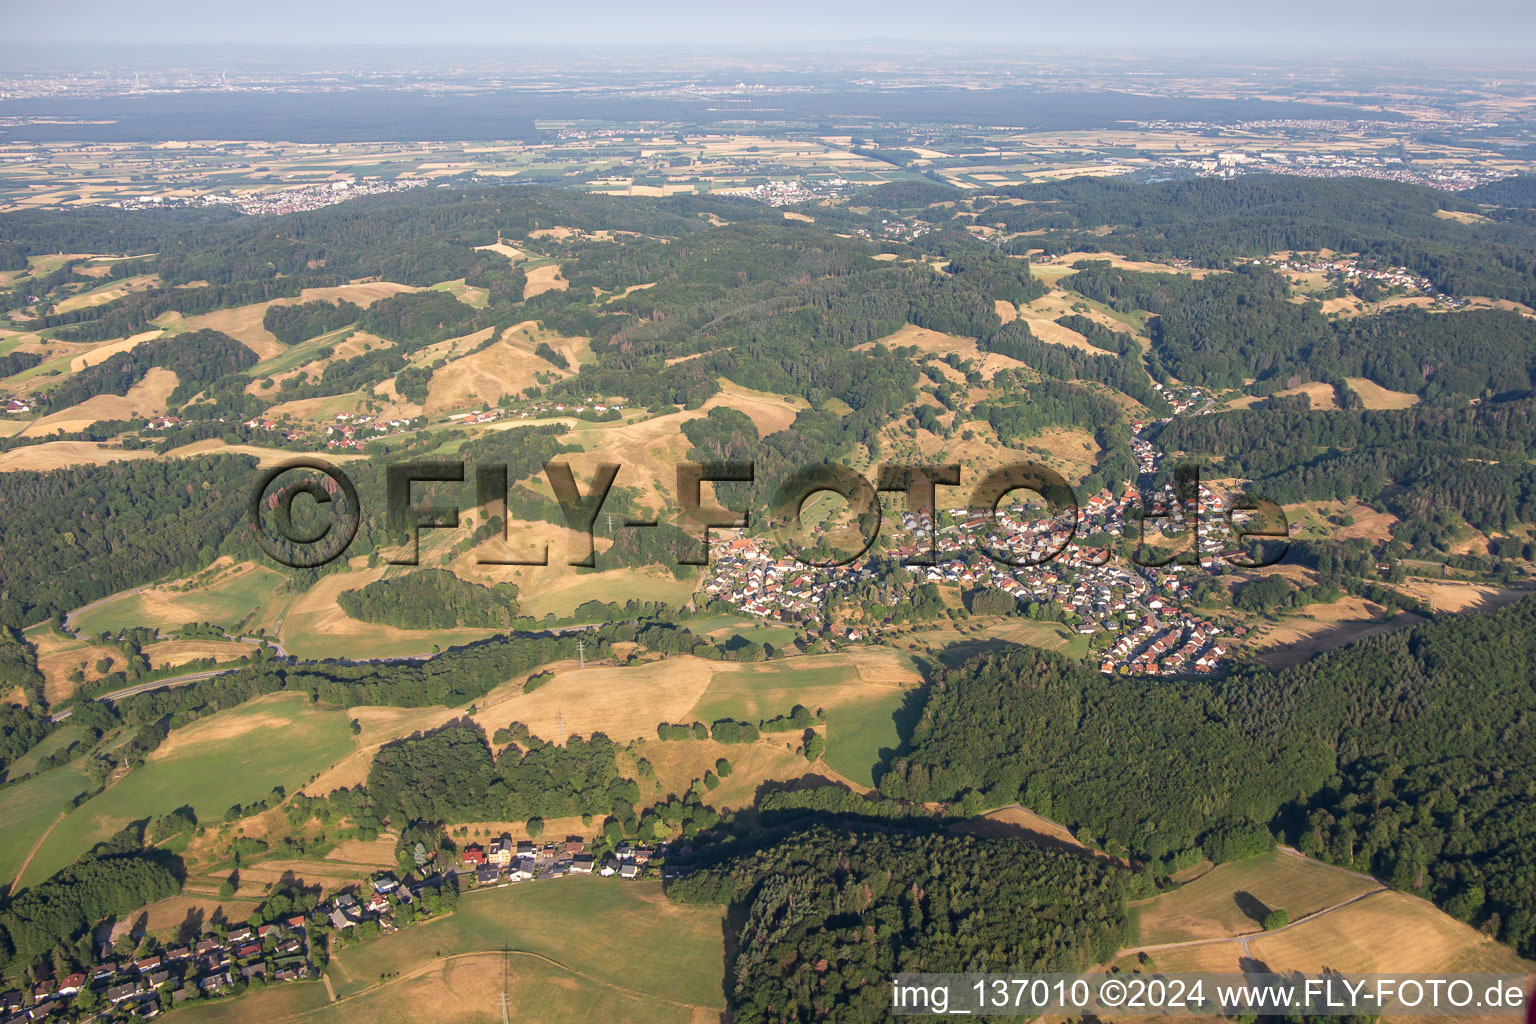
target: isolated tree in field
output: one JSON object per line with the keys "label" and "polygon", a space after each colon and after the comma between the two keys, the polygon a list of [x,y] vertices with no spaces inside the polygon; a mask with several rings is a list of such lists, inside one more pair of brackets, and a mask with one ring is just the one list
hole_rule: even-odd
{"label": "isolated tree in field", "polygon": [[1269,912],[1265,917],[1263,921],[1263,926],[1265,930],[1271,931],[1287,927],[1291,923],[1287,912],[1283,910],[1277,909]]}

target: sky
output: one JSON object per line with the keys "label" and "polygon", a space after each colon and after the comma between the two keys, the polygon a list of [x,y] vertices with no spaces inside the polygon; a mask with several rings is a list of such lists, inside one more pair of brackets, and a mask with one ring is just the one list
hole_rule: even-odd
{"label": "sky", "polygon": [[930,0],[772,0],[749,4],[724,0],[582,0],[562,3],[543,0],[450,0],[433,4],[412,0],[265,0],[235,4],[212,0],[0,0],[7,47],[91,45],[122,47],[187,44],[473,46],[520,48],[589,46],[621,48],[718,47],[725,49],[816,47],[870,41],[1055,49],[1114,48],[1121,51],[1171,53],[1268,52],[1297,57],[1350,51],[1470,58],[1526,47],[1536,25],[1536,3],[1526,0],[1179,0],[967,0],[959,4]]}

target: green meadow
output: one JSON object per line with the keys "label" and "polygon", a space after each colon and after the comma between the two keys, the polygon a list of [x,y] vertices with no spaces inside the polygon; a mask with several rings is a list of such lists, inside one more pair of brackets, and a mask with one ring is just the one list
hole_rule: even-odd
{"label": "green meadow", "polygon": [[856,689],[861,689],[854,666],[834,656],[800,657],[768,662],[744,664],[715,674],[704,694],[690,712],[690,717],[707,723],[724,717],[753,722],[786,714],[798,703],[812,711],[857,694]]}
{"label": "green meadow", "polygon": [[828,766],[850,780],[865,786],[874,786],[873,769],[881,762],[881,750],[898,748],[899,743],[898,714],[910,690],[881,690],[858,701],[828,706],[826,728],[827,748],[824,759]]}
{"label": "green meadow", "polygon": [[382,974],[407,974],[443,955],[510,950],[538,954],[599,984],[711,1008],[721,1003],[721,974],[724,957],[720,908],[677,904],[666,899],[659,882],[622,882],[590,876],[573,876],[562,879],[466,893],[457,912],[336,953],[328,970],[338,997],[345,998],[377,985]]}
{"label": "green meadow", "polygon": [[0,884],[11,881],[38,840],[63,811],[66,802],[91,789],[91,783],[74,766],[63,766],[7,787],[0,789]]}
{"label": "green meadow", "polygon": [[258,800],[280,784],[291,793],[356,747],[345,710],[312,704],[305,694],[273,694],[213,715],[178,730],[142,765],[66,816],[51,832],[23,876],[29,885],[49,876],[130,823],[190,805],[201,822],[218,821],[229,807]]}
{"label": "green meadow", "polygon": [[861,785],[873,785],[873,770],[881,761],[881,751],[899,746],[898,714],[912,688],[863,683],[855,666],[839,655],[801,657],[739,666],[735,671],[716,672],[705,693],[686,718],[708,723],[724,717],[754,722],[789,713],[796,704],[825,712],[827,749],[824,759],[836,772]]}
{"label": "green meadow", "polygon": [[760,621],[727,614],[722,614],[692,620],[686,624],[691,631],[715,639],[726,639],[733,636],[740,637],[750,641],[782,647],[793,641],[797,632],[789,626],[764,624]]}
{"label": "green meadow", "polygon": [[162,591],[129,594],[106,602],[80,615],[73,624],[86,636],[138,627],[173,628],[190,622],[205,621],[229,628],[246,620],[254,613],[275,604],[286,581],[283,574],[261,566],[230,579],[184,592]]}

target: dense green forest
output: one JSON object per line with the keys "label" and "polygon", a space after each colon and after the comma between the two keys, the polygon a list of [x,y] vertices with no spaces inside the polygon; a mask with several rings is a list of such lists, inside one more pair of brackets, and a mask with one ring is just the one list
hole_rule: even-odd
{"label": "dense green forest", "polygon": [[1036,811],[1064,821],[1095,841],[1166,871],[1189,849],[1250,825],[1272,826],[1309,853],[1383,877],[1494,933],[1527,955],[1536,952],[1536,916],[1526,896],[1536,885],[1536,733],[1536,693],[1528,683],[1536,660],[1536,601],[1523,601],[1492,613],[1456,615],[1331,651],[1285,672],[1247,671],[1218,682],[1106,676],[1052,653],[1022,648],[980,658],[941,677],[911,740],[912,749],[880,782],[885,794],[912,800],[960,800],[973,791],[986,803],[1021,801]]}
{"label": "dense green forest", "polygon": [[264,315],[263,326],[284,344],[295,345],[307,339],[344,327],[357,321],[362,312],[359,306],[343,300],[338,302],[316,301],[295,304],[276,304],[269,306]]}
{"label": "dense green forest", "polygon": [[1528,398],[1474,405],[1424,405],[1404,410],[1313,410],[1299,397],[1270,399],[1259,407],[1211,416],[1178,419],[1154,428],[1149,435],[1166,448],[1219,467],[1221,473],[1251,480],[1253,490],[1274,501],[1345,500],[1354,497],[1377,502],[1402,518],[1393,535],[1407,547],[1448,549],[1465,523],[1484,531],[1511,532],[1536,517],[1536,472],[1525,457],[1536,442],[1536,402]]}
{"label": "dense green forest", "polygon": [[44,472],[0,472],[0,506],[8,510],[0,519],[0,551],[27,551],[26,557],[0,558],[0,624],[20,628],[102,597],[210,562],[242,516],[255,460],[245,456],[169,460],[138,460]]}
{"label": "dense green forest", "polygon": [[731,907],[727,994],[733,1019],[739,1022],[885,1021],[890,1015],[889,979],[898,972],[949,973],[999,971],[1074,972],[1110,958],[1129,936],[1124,899],[1133,876],[1093,860],[1004,841],[936,833],[909,835],[813,828],[687,877],[669,887],[669,896],[687,901],[724,903]]}
{"label": "dense green forest", "polygon": [[180,404],[221,377],[249,368],[257,361],[255,354],[236,340],[216,331],[201,330],[162,340],[147,341],[70,376],[47,393],[49,406],[63,409],[100,394],[122,395],[143,379],[150,369],[157,367],[176,373],[178,385],[169,398],[170,404]]}
{"label": "dense green forest", "polygon": [[86,206],[68,209],[15,211],[3,215],[4,230],[0,232],[0,270],[21,270],[27,267],[29,257],[61,253],[103,252],[140,253],[157,251],[173,238],[199,235],[212,226],[240,219],[240,214],[227,206],[161,211],[123,211],[101,206]]}
{"label": "dense green forest", "polygon": [[467,720],[384,746],[375,757],[368,775],[367,789],[381,809],[406,820],[450,824],[465,821],[520,820],[620,813],[630,819],[639,794],[634,782],[620,777],[614,755],[619,748],[600,733],[589,738],[573,737],[560,746],[524,734],[521,742],[494,755],[482,731]]}
{"label": "dense green forest", "polygon": [[[1363,179],[1322,180],[1264,174],[1228,180],[1200,179],[1144,185],[1103,178],[1087,178],[999,190],[1003,200],[978,212],[986,223],[998,223],[1010,231],[1036,232],[1023,241],[1051,252],[1106,251],[1136,257],[1171,257],[1217,267],[1236,257],[1262,256],[1283,251],[1357,252],[1386,264],[1404,266],[1428,278],[1444,293],[1463,296],[1480,295],[1532,304],[1536,297],[1536,264],[1529,256],[1536,243],[1536,223],[1516,216],[1498,217],[1490,223],[1465,223],[1436,215],[1440,210],[1481,213],[1474,201],[1429,188]],[[1024,205],[1007,205],[1009,198],[1029,200]]]}
{"label": "dense green forest", "polygon": [[1536,323],[1511,311],[1478,310],[1446,315],[1405,308],[1371,316],[1330,321],[1311,306],[1290,302],[1288,287],[1279,276],[1261,267],[1243,266],[1233,272],[1197,278],[1173,274],[1125,271],[1104,266],[1086,266],[1067,280],[1072,290],[1123,311],[1144,310],[1156,315],[1147,322],[1155,358],[1152,365],[1192,384],[1240,388],[1247,379],[1256,379],[1274,390],[1310,381],[1362,375],[1388,388],[1419,394],[1427,399],[1481,397],[1536,388]]}
{"label": "dense green forest", "polygon": [[95,961],[91,930],[104,919],[126,914],[179,891],[180,883],[172,868],[175,859],[141,851],[141,836],[132,828],[109,840],[48,880],[14,895],[0,910],[0,950],[9,965],[21,967],[39,960],[60,947],[83,963]]}
{"label": "dense green forest", "polygon": [[487,586],[462,580],[447,569],[424,568],[403,575],[377,580],[360,589],[342,591],[337,598],[338,604],[351,617],[364,621],[388,624],[407,629],[444,629],[456,627],[509,628],[515,625],[520,617],[516,586],[509,583]]}

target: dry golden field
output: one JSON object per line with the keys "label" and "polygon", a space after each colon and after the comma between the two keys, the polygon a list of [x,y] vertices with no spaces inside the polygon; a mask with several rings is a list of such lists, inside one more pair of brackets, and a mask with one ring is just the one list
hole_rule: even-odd
{"label": "dry golden field", "polygon": [[1346,378],[1346,382],[1359,395],[1366,409],[1398,409],[1410,407],[1419,403],[1419,396],[1408,393],[1393,391],[1365,378]]}

